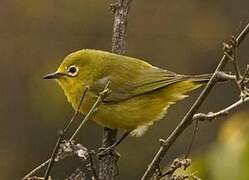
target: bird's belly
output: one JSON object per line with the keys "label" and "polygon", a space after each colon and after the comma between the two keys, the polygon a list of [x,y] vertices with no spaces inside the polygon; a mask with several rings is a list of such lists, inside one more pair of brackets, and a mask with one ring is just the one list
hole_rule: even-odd
{"label": "bird's belly", "polygon": [[108,127],[114,129],[124,129],[130,131],[135,129],[139,126],[148,122],[152,121],[160,114],[159,110],[158,112],[154,111],[147,111],[138,106],[134,106],[134,104],[130,104],[130,102],[126,107],[126,103],[122,102],[122,103],[115,104],[109,105],[111,104],[105,104],[101,105],[101,106],[93,117],[93,120],[99,124],[103,126]]}
{"label": "bird's belly", "polygon": [[[162,117],[164,113],[165,108],[170,103],[163,98],[162,99],[158,93],[155,94],[151,93],[131,98],[130,99],[116,102],[101,103],[97,110],[94,114],[92,118],[94,121],[102,126],[107,127],[114,129],[123,129],[131,131],[137,128],[137,127],[151,122]],[[86,115],[96,100],[96,95],[94,99],[92,95],[91,97],[87,96],[83,101],[81,112]],[[75,105],[74,104],[74,108],[77,109]]]}
{"label": "bird's belly", "polygon": [[[160,92],[158,91],[155,93],[149,93],[142,95],[126,100],[118,102],[106,103],[101,104],[101,105],[96,113],[92,119],[102,126],[108,127],[114,129],[118,128],[119,129],[124,129],[130,131],[135,129],[141,126],[153,124],[154,121],[161,119],[164,115],[167,109],[172,102],[174,102],[171,96],[167,96],[162,97]],[[163,95],[163,89],[161,90]]]}
{"label": "bird's belly", "polygon": [[[102,103],[98,108],[94,115],[92,119],[100,125],[114,129],[122,129],[126,130],[131,131],[138,128],[143,126],[147,126],[153,124],[153,122],[158,120],[162,118],[166,112],[167,108],[172,104],[179,100],[180,100],[187,96],[183,94],[200,86],[187,82],[182,82],[177,84],[173,85],[148,93],[138,96],[136,96],[126,100],[115,102]],[[96,100],[96,95],[95,98],[87,98],[82,107],[86,107],[80,110],[85,114],[86,114]]]}

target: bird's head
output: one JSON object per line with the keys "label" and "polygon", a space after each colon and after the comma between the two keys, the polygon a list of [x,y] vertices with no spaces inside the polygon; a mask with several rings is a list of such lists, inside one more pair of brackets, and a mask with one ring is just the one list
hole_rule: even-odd
{"label": "bird's head", "polygon": [[84,89],[88,82],[91,81],[93,76],[95,63],[94,58],[92,56],[93,54],[87,50],[79,50],[67,56],[63,61],[55,72],[48,74],[43,77],[45,79],[53,79],[57,81],[60,85],[64,91],[67,97],[70,99],[72,95],[76,94],[80,94]]}

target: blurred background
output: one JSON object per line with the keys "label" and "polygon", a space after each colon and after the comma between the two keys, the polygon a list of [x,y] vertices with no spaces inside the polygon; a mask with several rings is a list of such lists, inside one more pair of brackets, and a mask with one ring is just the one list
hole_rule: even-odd
{"label": "blurred background", "polygon": [[[54,71],[64,57],[71,52],[84,48],[111,50],[112,24],[113,16],[109,9],[110,0],[35,0],[1,0],[0,13],[0,83],[0,118],[1,122],[0,129],[0,179],[19,179],[41,162],[47,159],[57,138],[56,132],[63,127],[72,115],[73,111],[59,86],[54,81],[42,81],[42,75]],[[230,0],[210,1],[182,0],[184,1],[162,0],[148,1],[134,0],[132,6],[128,24],[127,55],[144,59],[156,66],[180,73],[187,74],[193,74],[213,72],[222,54],[222,43],[240,31],[249,20],[249,1],[245,0],[234,1]],[[159,146],[158,139],[167,137],[183,116],[200,92],[198,90],[190,94],[190,98],[180,102],[169,109],[167,117],[156,124],[141,138],[129,138],[117,147],[122,156],[119,162],[119,179],[139,179]],[[221,162],[235,162],[235,160],[227,161],[221,158],[223,153],[217,155],[218,148],[214,145],[222,135],[221,141],[229,144],[234,132],[240,131],[240,127],[249,123],[249,106],[246,104],[226,118],[215,121],[201,123],[191,156],[194,160],[206,155],[211,160],[201,161],[196,167],[197,174],[205,179],[222,179],[227,176],[216,176],[211,173],[204,173],[203,167],[213,162],[220,162],[219,168],[226,172],[226,167]],[[235,85],[231,83],[217,85],[201,108],[200,112],[216,111],[236,101],[239,95]],[[90,121],[81,131],[79,142],[91,149],[97,149],[101,143],[102,128]],[[193,127],[189,127],[171,148],[162,165],[166,166],[168,162],[184,153],[189,142]],[[57,179],[62,179],[70,174],[72,170],[70,166],[77,166],[69,160],[56,165],[51,175]],[[247,38],[238,50],[240,66],[244,68],[249,58],[249,38]],[[238,123],[224,133],[220,132],[226,122],[232,121],[239,118]],[[246,136],[236,136],[234,142],[246,141]],[[228,157],[234,156],[240,153],[239,148],[235,149]],[[244,152],[249,157],[249,147]],[[216,147],[215,153],[207,152]],[[241,156],[236,156],[239,165]],[[246,164],[243,170],[248,171]],[[248,174],[242,177],[249,177]]]}

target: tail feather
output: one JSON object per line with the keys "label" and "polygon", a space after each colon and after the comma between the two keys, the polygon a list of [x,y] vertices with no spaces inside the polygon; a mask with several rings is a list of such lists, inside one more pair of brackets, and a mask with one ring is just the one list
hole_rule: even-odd
{"label": "tail feather", "polygon": [[210,74],[193,75],[186,76],[186,78],[192,80],[194,82],[196,82],[205,83],[209,81],[212,75],[213,74],[208,73]]}

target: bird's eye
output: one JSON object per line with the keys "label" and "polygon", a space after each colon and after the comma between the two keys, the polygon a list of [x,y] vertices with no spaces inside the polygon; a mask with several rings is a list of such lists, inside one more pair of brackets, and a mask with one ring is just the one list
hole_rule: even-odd
{"label": "bird's eye", "polygon": [[72,76],[76,76],[78,72],[78,67],[77,67],[74,65],[70,66],[69,66],[67,70],[69,75]]}

